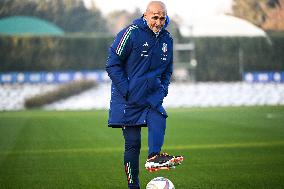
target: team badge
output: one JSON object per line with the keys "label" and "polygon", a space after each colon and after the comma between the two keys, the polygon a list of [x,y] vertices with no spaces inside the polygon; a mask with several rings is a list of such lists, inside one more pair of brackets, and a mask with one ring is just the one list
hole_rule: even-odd
{"label": "team badge", "polygon": [[162,51],[165,53],[167,52],[167,44],[165,43],[163,43]]}

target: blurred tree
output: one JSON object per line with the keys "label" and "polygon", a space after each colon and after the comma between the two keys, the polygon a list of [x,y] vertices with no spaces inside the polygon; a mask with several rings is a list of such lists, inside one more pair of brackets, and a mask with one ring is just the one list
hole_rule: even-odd
{"label": "blurred tree", "polygon": [[118,33],[120,30],[128,25],[130,25],[133,21],[134,20],[141,17],[142,15],[142,13],[140,9],[138,8],[137,7],[133,13],[131,13],[125,10],[117,10],[112,12],[107,15],[108,25],[109,30],[114,34]]}
{"label": "blurred tree", "polygon": [[[272,8],[275,8],[276,6],[280,6],[282,4],[279,2],[279,0],[270,0],[267,3],[268,6]],[[280,1],[281,1],[281,0]]]}
{"label": "blurred tree", "polygon": [[51,21],[60,27],[67,32],[108,32],[106,21],[103,17],[99,9],[97,9],[94,5],[91,9],[87,9],[84,4],[83,0],[24,0],[0,0],[0,18],[16,15],[34,16]]}
{"label": "blurred tree", "polygon": [[264,23],[262,24],[262,28],[266,29],[267,30],[271,30],[284,31],[284,0],[270,0],[267,7],[264,7],[264,9],[266,13],[266,19]]}
{"label": "blurred tree", "polygon": [[256,25],[266,30],[284,31],[284,0],[234,0],[234,3],[232,7],[233,13],[233,15],[247,20]]}
{"label": "blurred tree", "polygon": [[0,3],[0,18],[1,18],[14,15],[25,15],[34,14],[35,11],[37,6],[35,2],[30,1],[12,0],[1,0]]}
{"label": "blurred tree", "polygon": [[232,5],[233,14],[234,16],[242,18],[249,21],[254,24],[260,27],[263,23],[265,20],[265,13],[260,4],[265,0],[234,0],[233,7]]}

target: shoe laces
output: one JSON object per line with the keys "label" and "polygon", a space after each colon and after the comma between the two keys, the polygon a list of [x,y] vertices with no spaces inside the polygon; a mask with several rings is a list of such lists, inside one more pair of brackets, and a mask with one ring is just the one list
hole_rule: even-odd
{"label": "shoe laces", "polygon": [[168,153],[164,152],[159,154],[162,156],[170,156]]}

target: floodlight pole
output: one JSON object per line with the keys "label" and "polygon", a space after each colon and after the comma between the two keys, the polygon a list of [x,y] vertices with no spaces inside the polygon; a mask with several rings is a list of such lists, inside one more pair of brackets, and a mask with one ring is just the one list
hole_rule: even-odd
{"label": "floodlight pole", "polygon": [[239,45],[238,54],[238,58],[239,68],[240,80],[242,81],[243,80],[244,68],[243,53],[243,51],[241,47]]}

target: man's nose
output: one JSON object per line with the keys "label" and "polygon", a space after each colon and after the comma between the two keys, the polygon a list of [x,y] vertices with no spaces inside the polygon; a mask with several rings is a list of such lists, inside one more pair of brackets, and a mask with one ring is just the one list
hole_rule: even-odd
{"label": "man's nose", "polygon": [[159,18],[156,23],[158,25],[162,25],[162,22]]}

